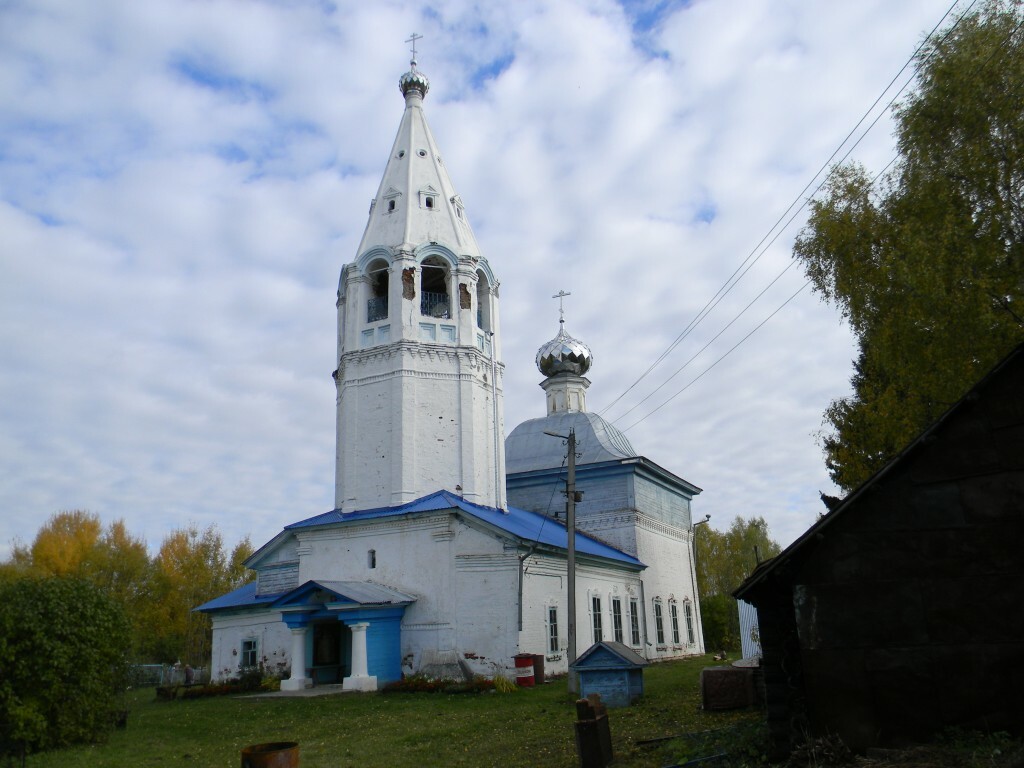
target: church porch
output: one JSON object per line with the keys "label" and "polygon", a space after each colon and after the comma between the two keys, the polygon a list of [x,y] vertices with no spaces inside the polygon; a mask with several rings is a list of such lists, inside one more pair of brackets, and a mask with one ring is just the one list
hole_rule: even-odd
{"label": "church porch", "polygon": [[318,684],[341,684],[343,690],[366,691],[377,690],[378,686],[401,678],[401,622],[406,606],[415,601],[414,597],[383,586],[365,582],[321,582],[311,581],[278,598],[273,605],[291,632],[291,676],[281,682],[281,691],[301,691]]}

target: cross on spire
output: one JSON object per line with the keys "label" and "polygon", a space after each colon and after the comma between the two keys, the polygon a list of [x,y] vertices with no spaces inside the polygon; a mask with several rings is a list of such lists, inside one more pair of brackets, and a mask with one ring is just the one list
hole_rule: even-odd
{"label": "cross on spire", "polygon": [[551,297],[559,299],[560,324],[564,324],[564,297],[571,295],[571,292],[566,292],[563,290],[561,290],[556,294]]}
{"label": "cross on spire", "polygon": [[414,32],[405,42],[413,44],[411,50],[412,54],[411,65],[414,69],[417,63],[416,58],[416,42],[424,37]]}

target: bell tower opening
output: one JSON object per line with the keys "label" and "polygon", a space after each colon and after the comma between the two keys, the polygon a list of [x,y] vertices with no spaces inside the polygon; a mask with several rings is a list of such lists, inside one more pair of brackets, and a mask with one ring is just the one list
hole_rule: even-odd
{"label": "bell tower opening", "polygon": [[444,260],[436,256],[430,256],[423,261],[420,266],[420,309],[423,316],[445,319],[451,318],[450,298],[448,286],[449,282],[449,267]]}
{"label": "bell tower opening", "polygon": [[368,268],[369,284],[369,297],[367,303],[367,322],[371,323],[387,319],[388,311],[389,266],[382,258],[372,262]]}
{"label": "bell tower opening", "polygon": [[477,311],[476,316],[478,329],[488,333],[492,330],[491,317],[491,304],[490,299],[491,289],[483,270],[477,270]]}

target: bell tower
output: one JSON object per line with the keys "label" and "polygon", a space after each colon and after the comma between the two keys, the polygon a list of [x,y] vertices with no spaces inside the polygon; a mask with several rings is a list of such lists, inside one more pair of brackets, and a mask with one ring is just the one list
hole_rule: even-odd
{"label": "bell tower", "polygon": [[344,512],[400,505],[440,490],[448,490],[478,504],[503,508],[505,479],[498,295],[498,281],[479,249],[464,206],[451,181],[424,114],[423,101],[430,87],[427,77],[417,69],[414,49],[410,69],[398,80],[406,106],[355,260],[342,267],[337,296],[338,324],[337,371],[336,508]]}

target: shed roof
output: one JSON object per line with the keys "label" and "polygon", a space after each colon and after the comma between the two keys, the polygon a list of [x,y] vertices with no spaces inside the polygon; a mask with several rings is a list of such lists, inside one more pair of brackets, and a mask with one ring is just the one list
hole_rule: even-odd
{"label": "shed roof", "polygon": [[637,668],[648,666],[649,662],[632,649],[622,643],[613,641],[599,641],[590,647],[569,666],[574,669],[581,668],[591,669],[596,668],[612,669]]}
{"label": "shed roof", "polygon": [[893,459],[843,499],[841,503],[817,521],[777,556],[760,564],[732,594],[738,599],[750,601],[755,589],[772,576],[782,571],[786,565],[807,551],[811,551],[822,532],[839,518],[848,515],[862,497],[891,473],[895,471],[924,445],[932,440],[942,427],[964,409],[966,403],[976,401],[993,381],[1006,373],[1008,369],[1024,363],[1024,342],[1014,349],[942,415],[913,440]]}

